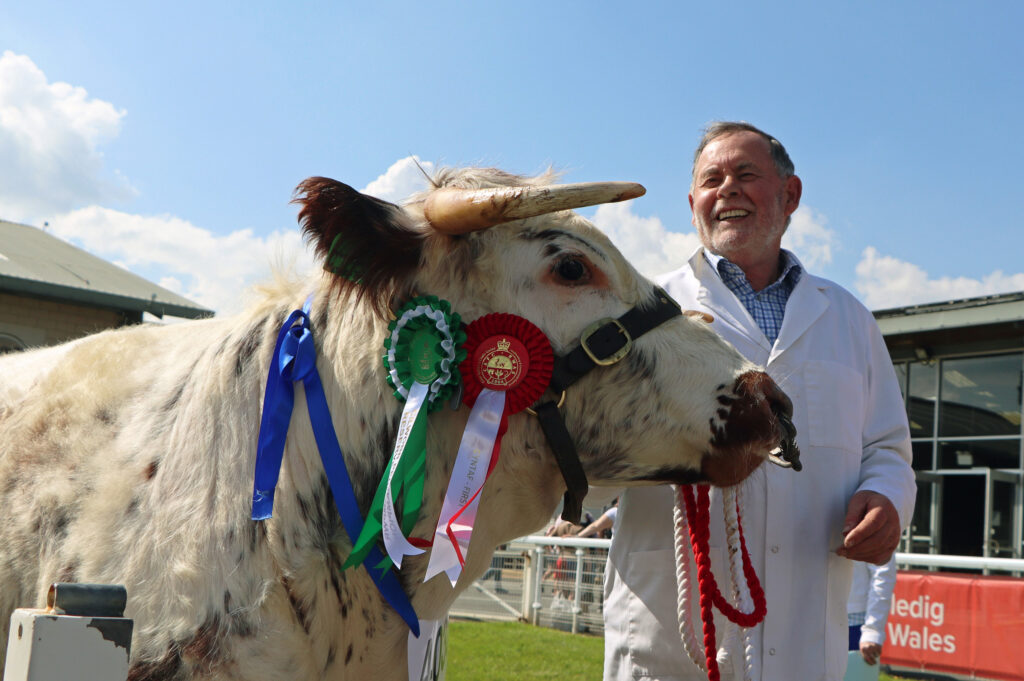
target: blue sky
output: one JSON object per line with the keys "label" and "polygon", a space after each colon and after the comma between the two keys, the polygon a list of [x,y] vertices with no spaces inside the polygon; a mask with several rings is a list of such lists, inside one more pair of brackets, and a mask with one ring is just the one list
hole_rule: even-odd
{"label": "blue sky", "polygon": [[537,173],[552,165],[569,181],[626,180],[644,183],[648,195],[628,204],[585,210],[649,276],[682,263],[697,242],[686,197],[693,148],[704,124],[715,119],[746,119],[778,136],[789,149],[804,184],[803,203],[785,241],[814,270],[845,285],[873,309],[1024,289],[1024,223],[1020,220],[1024,94],[1024,4],[1013,2],[720,3],[705,8],[686,2],[357,3],[293,2],[56,3],[0,3],[0,217],[39,226],[226,314],[238,310],[238,290],[268,275],[270,264],[301,256],[290,192],[305,176],[326,175],[396,201],[422,181],[410,156],[429,169],[442,165],[494,165],[513,172]]}

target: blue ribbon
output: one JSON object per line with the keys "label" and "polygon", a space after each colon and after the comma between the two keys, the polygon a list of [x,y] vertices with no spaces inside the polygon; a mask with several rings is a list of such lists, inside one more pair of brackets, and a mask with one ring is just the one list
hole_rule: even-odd
{"label": "blue ribbon", "polygon": [[[309,316],[311,297],[300,310],[293,311],[282,327],[277,339],[267,382],[257,447],[252,512],[252,520],[265,520],[271,518],[275,490],[283,458],[284,447],[294,404],[294,382],[303,381],[309,415],[325,472],[343,525],[351,541],[360,535],[364,522],[333,426],[325,394],[316,366],[316,351]],[[375,546],[364,559],[364,566],[384,598],[405,621],[414,635],[419,637],[419,620],[394,572],[386,568],[376,569],[385,559],[379,547]]]}

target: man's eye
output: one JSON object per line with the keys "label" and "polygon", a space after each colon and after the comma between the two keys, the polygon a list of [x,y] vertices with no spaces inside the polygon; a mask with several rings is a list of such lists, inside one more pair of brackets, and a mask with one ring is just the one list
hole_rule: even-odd
{"label": "man's eye", "polygon": [[589,280],[589,272],[585,263],[580,258],[566,258],[557,262],[553,270],[557,278],[567,283],[579,284]]}

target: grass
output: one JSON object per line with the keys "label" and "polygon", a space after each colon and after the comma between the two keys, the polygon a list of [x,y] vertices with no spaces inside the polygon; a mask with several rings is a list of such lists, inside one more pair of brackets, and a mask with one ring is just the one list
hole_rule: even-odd
{"label": "grass", "polygon": [[452,619],[449,625],[449,630],[446,681],[477,681],[484,678],[493,681],[600,681],[602,674],[603,638],[584,634],[573,634],[517,622],[478,622]]}
{"label": "grass", "polygon": [[[484,678],[493,681],[600,681],[602,676],[603,638],[584,634],[573,634],[517,622],[484,622],[452,619],[449,624],[446,681],[477,681]],[[897,677],[882,674],[879,681],[898,681]]]}

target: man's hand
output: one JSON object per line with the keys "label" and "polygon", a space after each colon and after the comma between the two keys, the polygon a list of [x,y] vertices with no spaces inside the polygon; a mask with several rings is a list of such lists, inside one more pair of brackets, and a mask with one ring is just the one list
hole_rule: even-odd
{"label": "man's hand", "polygon": [[892,502],[882,494],[866,490],[855,493],[849,502],[843,528],[844,541],[842,546],[837,549],[836,553],[849,559],[862,561],[879,565],[886,563],[898,546],[901,530],[898,513]]}
{"label": "man's hand", "polygon": [[860,645],[860,652],[865,662],[869,665],[874,665],[878,662],[882,648],[880,644],[876,643],[862,642]]}

